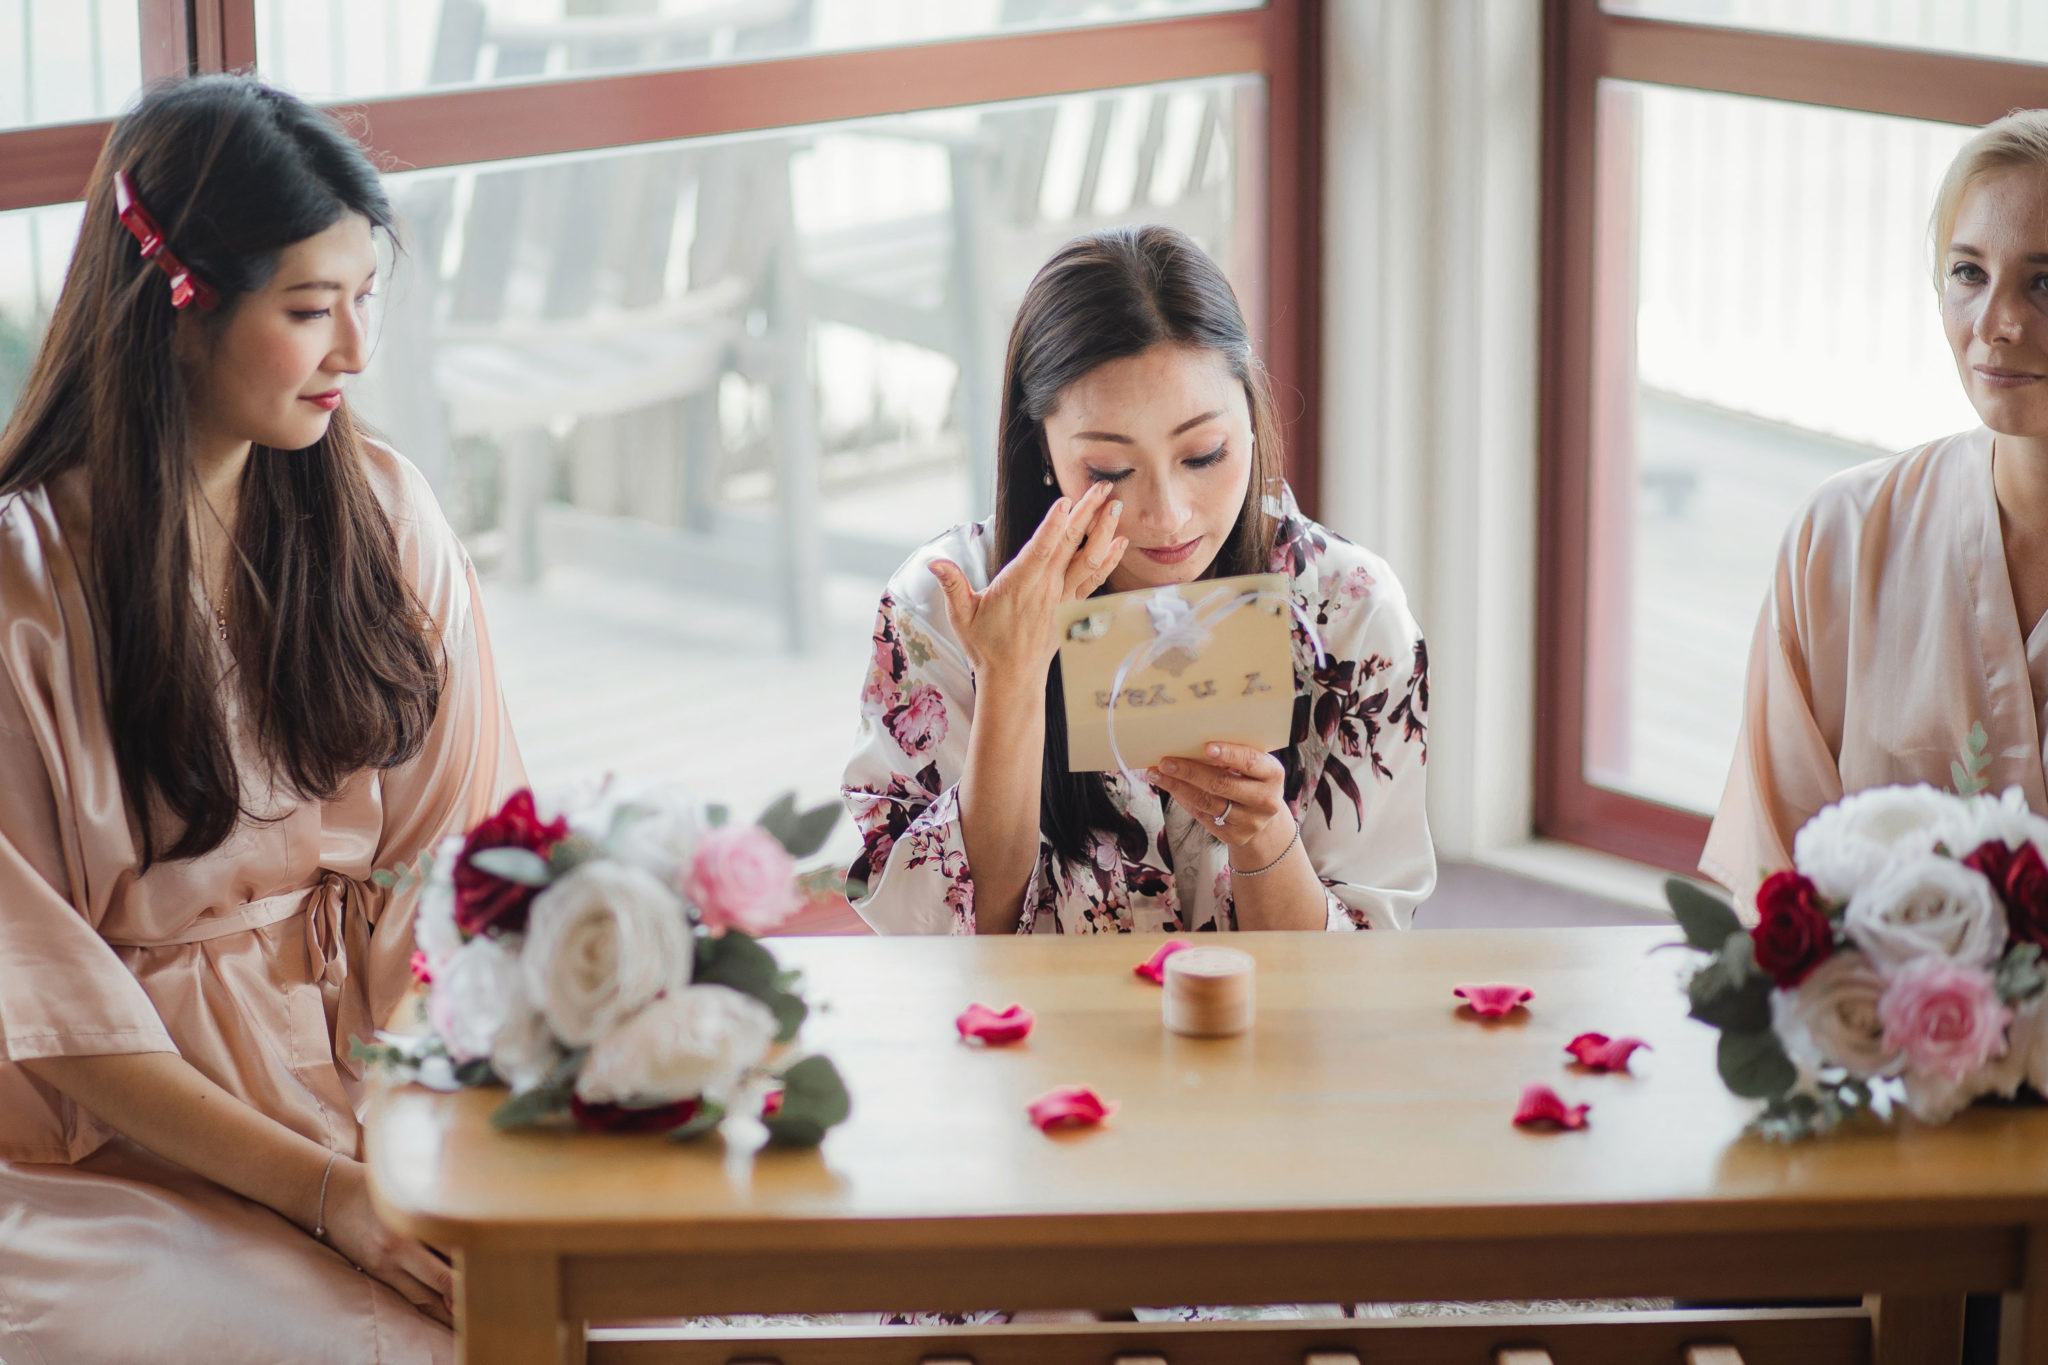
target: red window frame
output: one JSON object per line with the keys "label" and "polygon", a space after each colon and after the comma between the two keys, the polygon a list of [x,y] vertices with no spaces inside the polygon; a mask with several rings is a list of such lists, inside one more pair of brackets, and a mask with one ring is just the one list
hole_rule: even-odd
{"label": "red window frame", "polygon": [[[1306,511],[1317,506],[1322,87],[1320,0],[1268,0],[1263,8],[722,65],[433,92],[353,103],[372,147],[391,164],[419,168],[593,149],[1168,81],[1246,74],[1265,77],[1268,100],[1264,142],[1242,155],[1266,194],[1263,298],[1247,301],[1277,393],[1291,480]],[[183,71],[235,70],[256,67],[256,0],[139,0],[145,79]],[[111,124],[99,121],[0,132],[0,211],[77,200]]]}
{"label": "red window frame", "polygon": [[1625,563],[1629,508],[1603,502],[1594,457],[1622,386],[1633,382],[1627,318],[1613,312],[1633,307],[1633,262],[1596,259],[1599,205],[1629,203],[1624,167],[1601,163],[1599,91],[1602,80],[1642,82],[1967,125],[1984,124],[2015,108],[2048,106],[2048,65],[1646,18],[1602,10],[1598,0],[1551,0],[1546,13],[1544,89],[1540,498],[1535,821],[1538,834],[1678,871],[1694,870],[1710,821],[1697,814],[1594,785],[1583,772],[1589,723],[1617,711],[1612,698],[1588,698],[1588,685],[1599,679],[1588,658],[1624,646],[1626,601],[1603,566]]}

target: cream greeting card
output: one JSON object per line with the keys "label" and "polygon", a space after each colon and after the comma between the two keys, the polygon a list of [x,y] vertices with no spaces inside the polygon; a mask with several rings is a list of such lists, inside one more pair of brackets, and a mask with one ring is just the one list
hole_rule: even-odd
{"label": "cream greeting card", "polygon": [[1289,617],[1283,575],[1267,574],[1212,580],[1086,599],[1062,605],[1057,614],[1070,772],[1115,771],[1110,736],[1112,697],[1116,747],[1126,767],[1144,768],[1169,755],[1200,757],[1203,744],[1222,739],[1273,752],[1289,743],[1294,697]]}

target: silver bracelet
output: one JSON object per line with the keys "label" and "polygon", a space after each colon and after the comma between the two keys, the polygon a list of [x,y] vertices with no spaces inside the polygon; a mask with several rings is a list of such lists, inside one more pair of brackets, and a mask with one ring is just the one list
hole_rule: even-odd
{"label": "silver bracelet", "polygon": [[1302,830],[1297,822],[1293,837],[1283,852],[1265,866],[1255,869],[1240,869],[1232,865],[1231,870],[1233,878],[1242,877],[1256,877],[1271,871],[1289,856],[1300,839]]}
{"label": "silver bracelet", "polygon": [[324,1220],[325,1199],[333,1165],[339,1154],[338,1151],[332,1151],[323,1173],[316,1216],[316,1224],[311,1234],[317,1239],[324,1239],[326,1230]]}

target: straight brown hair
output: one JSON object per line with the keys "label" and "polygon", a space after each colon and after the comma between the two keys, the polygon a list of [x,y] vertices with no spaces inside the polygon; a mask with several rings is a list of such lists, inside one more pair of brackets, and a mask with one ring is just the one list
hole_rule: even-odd
{"label": "straight brown hair", "polygon": [[[1020,553],[1061,493],[1043,477],[1050,464],[1043,426],[1067,387],[1103,364],[1167,344],[1191,346],[1219,353],[1246,392],[1253,437],[1251,477],[1235,527],[1203,577],[1266,572],[1276,532],[1265,494],[1278,488],[1283,468],[1281,438],[1265,371],[1254,351],[1236,298],[1224,274],[1190,237],[1167,226],[1143,226],[1097,232],[1065,244],[1032,279],[1021,304],[1008,343],[998,435],[993,575]],[[1055,658],[1047,681],[1040,821],[1042,834],[1061,860],[1072,865],[1091,859],[1097,835],[1114,836],[1131,858],[1143,854],[1144,832],[1118,811],[1102,773],[1070,773],[1060,668]]]}
{"label": "straight brown hair", "polygon": [[[249,812],[207,634],[213,628],[196,598],[190,514],[201,496],[189,447],[187,378],[173,351],[177,319],[168,282],[117,219],[112,178],[124,170],[178,258],[220,295],[219,308],[195,319],[206,335],[218,335],[243,297],[268,283],[283,248],[323,231],[352,211],[389,234],[394,216],[368,156],[329,116],[248,77],[208,76],[154,87],[113,128],[92,175],[80,236],[52,322],[0,444],[0,496],[20,493],[82,468],[91,501],[91,536],[83,551],[104,705],[123,792],[139,831],[142,866],[214,851]],[[359,771],[396,765],[419,752],[436,711],[444,670],[425,611],[401,570],[394,531],[369,482],[359,433],[345,402],[318,443],[298,452],[253,448],[242,476],[231,583],[224,604],[237,687],[265,757],[301,799],[327,800]]]}

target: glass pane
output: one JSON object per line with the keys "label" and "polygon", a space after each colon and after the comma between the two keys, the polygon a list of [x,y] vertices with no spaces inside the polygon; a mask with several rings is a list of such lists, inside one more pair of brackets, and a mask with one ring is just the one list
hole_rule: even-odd
{"label": "glass pane", "polygon": [[[1237,77],[515,163],[414,171],[387,177],[406,222],[405,254],[387,287],[378,353],[352,401],[426,472],[486,577],[505,686],[533,778],[544,784],[616,770],[664,774],[747,807],[794,783],[810,798],[833,793],[850,738],[881,584],[916,544],[990,508],[995,404],[1008,328],[1027,280],[1060,243],[1097,226],[1152,221],[1182,226],[1216,254],[1253,308],[1261,287],[1259,188],[1239,183],[1240,139],[1263,137],[1263,85]],[[792,663],[791,637],[811,651]]]}
{"label": "glass pane", "polygon": [[2039,0],[1689,0],[1604,0],[1605,9],[1649,17],[2039,62],[2048,61],[2048,7]]}
{"label": "glass pane", "polygon": [[33,354],[49,321],[75,245],[84,207],[82,203],[69,203],[0,213],[0,427],[4,427],[26,378]]}
{"label": "glass pane", "polygon": [[0,0],[0,129],[69,122],[112,116],[128,103],[142,83],[138,0]]}
{"label": "glass pane", "polygon": [[722,63],[1258,7],[1260,0],[437,0],[258,0],[258,68],[272,81],[314,99],[362,98],[447,86]]}
{"label": "glass pane", "polygon": [[1936,185],[1969,129],[1671,88],[1606,85],[1601,92],[1594,400],[1594,482],[1585,769],[1589,781],[1685,808],[1710,812],[1718,801],[1739,724],[1747,652],[1782,534],[1804,499],[1831,473],[1975,424],[1940,329],[1926,230]]}

